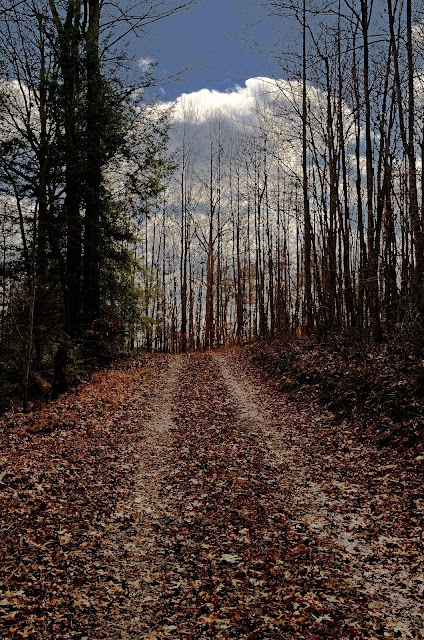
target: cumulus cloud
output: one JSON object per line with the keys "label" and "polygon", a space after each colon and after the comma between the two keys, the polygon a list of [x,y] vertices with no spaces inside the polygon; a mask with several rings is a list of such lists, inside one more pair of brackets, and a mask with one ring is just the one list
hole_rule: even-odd
{"label": "cumulus cloud", "polygon": [[[162,103],[163,108],[172,107],[172,121],[177,126],[190,123],[199,127],[217,118],[232,122],[236,128],[247,124],[267,129],[270,137],[275,133],[289,140],[301,137],[302,83],[296,80],[287,80],[264,77],[256,77],[247,79],[244,86],[236,86],[232,89],[224,92],[205,88],[191,93],[184,93],[172,103]],[[309,107],[314,114],[322,114],[322,121],[326,122],[327,96],[319,88],[309,85],[307,90]],[[316,144],[321,144],[322,128],[317,117],[311,122]],[[351,111],[345,103],[343,109],[347,126],[353,117]]]}
{"label": "cumulus cloud", "polygon": [[213,115],[219,114],[234,119],[238,118],[243,119],[251,117],[254,110],[257,106],[273,100],[278,96],[281,96],[282,84],[278,81],[263,76],[246,80],[244,87],[238,85],[231,90],[221,92],[216,90],[204,89],[188,94],[182,94],[174,103],[173,119],[175,122],[184,121],[188,118],[194,119],[199,123],[209,119]]}
{"label": "cumulus cloud", "polygon": [[[184,153],[193,159],[197,172],[208,171],[211,143],[216,150],[218,144],[224,155],[243,154],[245,150],[253,147],[266,137],[269,145],[273,147],[275,154],[280,156],[290,170],[296,172],[301,160],[299,146],[294,143],[301,137],[301,121],[299,116],[302,97],[302,87],[299,82],[273,79],[266,77],[257,77],[246,80],[245,86],[236,86],[232,89],[224,92],[206,89],[183,94],[174,103],[162,103],[162,109],[171,108],[170,148],[177,151],[184,147]],[[310,86],[310,100],[319,99],[319,92]]]}
{"label": "cumulus cloud", "polygon": [[29,123],[32,132],[39,133],[40,129],[39,118],[39,113],[37,105],[39,102],[38,97],[24,84],[14,81],[10,82],[0,78],[0,92],[6,99],[5,106],[2,110],[0,122],[0,131],[2,140],[8,140],[16,136],[20,132],[25,132]]}
{"label": "cumulus cloud", "polygon": [[[206,89],[181,95],[174,103],[162,103],[162,109],[171,108],[169,146],[178,163],[184,153],[186,170],[191,170],[199,177],[198,185],[208,185],[210,170],[210,158],[219,148],[222,167],[231,164],[233,158],[263,153],[266,144],[269,153],[267,169],[271,184],[271,176],[282,172],[291,179],[301,180],[302,168],[302,108],[303,90],[302,83],[297,80],[287,80],[256,77],[247,80],[244,86],[236,86],[231,90],[223,92]],[[307,89],[309,107],[314,114],[308,133],[309,142],[316,155],[316,160],[324,165],[327,151],[326,130],[328,101],[326,93],[310,84]],[[352,112],[346,103],[343,107],[347,153],[351,153],[351,145],[355,143]],[[208,193],[197,193],[197,200],[207,204]],[[181,198],[177,184],[174,195],[170,195],[170,201]],[[332,107],[337,113],[337,104]]]}

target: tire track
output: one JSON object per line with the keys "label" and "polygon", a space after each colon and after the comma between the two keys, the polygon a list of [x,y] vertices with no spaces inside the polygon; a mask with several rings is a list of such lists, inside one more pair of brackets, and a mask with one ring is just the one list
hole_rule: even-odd
{"label": "tire track", "polygon": [[112,640],[155,638],[152,634],[162,598],[160,586],[161,580],[168,570],[165,554],[161,543],[162,527],[166,526],[169,510],[169,493],[166,488],[167,478],[172,467],[174,455],[175,403],[182,360],[177,356],[151,356],[150,361],[153,366],[151,378],[148,383],[150,391],[148,406],[141,406],[137,425],[142,435],[137,453],[138,469],[131,504],[122,504],[121,509],[126,518],[120,535],[107,541],[112,553],[114,548],[123,550],[126,560],[121,566],[121,578],[123,585],[120,606],[108,613],[107,626],[102,629]]}

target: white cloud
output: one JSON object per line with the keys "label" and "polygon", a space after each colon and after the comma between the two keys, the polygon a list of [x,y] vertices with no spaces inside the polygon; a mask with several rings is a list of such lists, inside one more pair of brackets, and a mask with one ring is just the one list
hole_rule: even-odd
{"label": "white cloud", "polygon": [[146,72],[150,70],[155,64],[156,61],[152,58],[150,57],[146,57],[144,58],[140,58],[138,62],[138,66],[144,71]]}
{"label": "white cloud", "polygon": [[274,99],[277,95],[281,95],[280,83],[272,79],[259,77],[246,80],[244,87],[238,86],[229,91],[222,92],[215,90],[204,89],[188,94],[183,94],[175,101],[173,118],[176,123],[189,119],[196,120],[199,124],[214,115],[219,114],[235,119],[243,119],[251,117],[254,107]]}
{"label": "white cloud", "polygon": [[[204,186],[209,184],[211,154],[220,148],[222,178],[231,163],[230,158],[243,157],[262,152],[263,144],[269,149],[267,170],[271,185],[274,176],[282,172],[291,180],[300,180],[302,168],[302,106],[303,92],[302,83],[297,80],[286,80],[257,77],[246,80],[244,87],[238,86],[226,92],[204,89],[195,92],[183,94],[172,103],[162,103],[162,109],[171,108],[169,140],[169,147],[179,161],[184,150],[186,171],[197,178],[196,195],[194,199],[207,210],[209,194],[204,192]],[[327,152],[327,143],[325,138],[327,115],[327,95],[320,89],[309,84],[307,91],[309,107],[314,115],[308,133],[319,162],[324,162],[324,157]],[[344,103],[345,132],[348,157],[352,149],[351,145],[355,143],[352,114],[348,106]],[[169,204],[179,202],[180,194],[178,184],[174,189],[170,189]],[[333,103],[333,111],[337,114],[337,105]],[[223,202],[224,191],[220,195]]]}
{"label": "white cloud", "polygon": [[[193,126],[201,127],[217,118],[224,120],[236,129],[248,125],[266,130],[269,138],[277,136],[280,141],[284,140],[288,143],[301,138],[302,83],[296,80],[273,79],[266,77],[257,77],[246,80],[245,86],[236,86],[231,90],[222,92],[205,88],[195,92],[183,94],[172,103],[162,102],[163,109],[172,106],[171,120],[177,126],[189,123]],[[315,146],[325,145],[321,123],[326,120],[327,96],[318,88],[308,85],[308,98],[309,108],[318,116],[312,122]],[[345,133],[352,122],[352,112],[345,103],[343,107],[345,119]]]}

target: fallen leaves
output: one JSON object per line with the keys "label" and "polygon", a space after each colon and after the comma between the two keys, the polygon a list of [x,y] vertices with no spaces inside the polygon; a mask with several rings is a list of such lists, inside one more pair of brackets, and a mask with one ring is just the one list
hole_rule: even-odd
{"label": "fallen leaves", "polygon": [[[91,384],[64,396],[38,413],[6,415],[0,424],[1,435],[0,470],[1,507],[0,518],[0,636],[6,640],[24,638],[55,638],[110,637],[107,631],[99,631],[97,618],[112,603],[115,579],[122,557],[122,549],[115,549],[116,562],[104,543],[110,533],[131,525],[130,514],[117,514],[115,505],[126,501],[132,490],[134,474],[137,464],[134,454],[142,433],[142,409],[145,390],[140,389],[139,374],[130,369],[118,368],[97,375]],[[109,411],[98,405],[108,397]]]}
{"label": "fallen leaves", "polygon": [[0,594],[0,626],[4,640],[87,639],[163,639],[312,640],[333,638],[342,640],[422,638],[424,579],[422,551],[423,507],[420,478],[394,453],[381,453],[357,437],[348,424],[336,425],[330,416],[311,405],[304,409],[261,382],[243,355],[236,351],[215,358],[206,354],[143,357],[143,366],[99,373],[87,387],[63,397],[34,416],[6,416],[1,426],[0,485],[2,492]]}

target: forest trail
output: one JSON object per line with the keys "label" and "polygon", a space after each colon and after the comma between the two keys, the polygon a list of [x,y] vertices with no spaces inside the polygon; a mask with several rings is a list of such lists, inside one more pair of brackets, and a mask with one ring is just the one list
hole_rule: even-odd
{"label": "forest trail", "polygon": [[[378,450],[353,438],[346,426],[336,425],[332,416],[314,407],[298,406],[261,379],[239,349],[212,353],[146,357],[143,369],[112,372],[75,396],[70,394],[55,405],[55,420],[77,405],[79,412],[69,452],[64,442],[73,435],[69,424],[51,434],[22,423],[21,430],[33,443],[32,481],[38,489],[44,483],[42,506],[31,497],[31,519],[19,538],[25,549],[19,558],[6,557],[10,570],[2,593],[4,638],[65,638],[153,640],[172,639],[336,639],[424,638],[423,512],[422,483],[392,451]],[[69,477],[62,490],[84,495],[73,511],[64,513],[48,497],[48,479],[59,467]],[[76,435],[81,421],[95,432],[96,457]],[[87,416],[86,410],[100,394],[104,404],[96,418]],[[13,497],[20,500],[19,518],[31,490],[18,488]],[[24,572],[35,553],[38,569]],[[47,472],[41,465],[52,448]],[[92,465],[84,486],[85,465]],[[43,547],[43,531],[50,531]],[[52,576],[39,578],[49,568]]]}
{"label": "forest trail", "polygon": [[252,380],[231,352],[213,354],[179,356],[164,393],[165,403],[159,402],[151,426],[164,422],[170,428],[157,430],[143,442],[141,455],[140,512],[140,539],[144,554],[134,597],[139,612],[128,637],[157,638],[361,638],[418,638],[422,632],[424,619],[422,559],[422,539],[405,512],[404,478],[399,477],[400,470],[366,447],[337,437],[328,427],[331,417],[297,408],[257,379]]}

